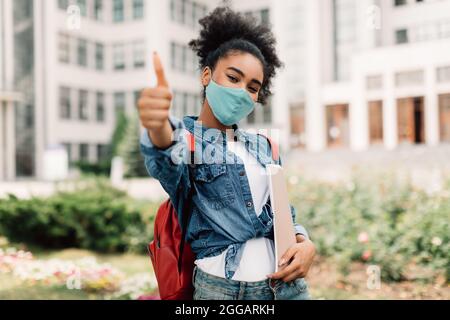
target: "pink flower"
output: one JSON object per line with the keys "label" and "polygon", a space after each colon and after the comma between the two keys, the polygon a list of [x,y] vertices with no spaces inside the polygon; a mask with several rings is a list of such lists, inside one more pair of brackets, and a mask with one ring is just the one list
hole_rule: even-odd
{"label": "pink flower", "polygon": [[358,236],[358,242],[363,243],[367,243],[369,241],[369,237],[367,233],[368,232],[361,232]]}
{"label": "pink flower", "polygon": [[362,259],[365,261],[369,260],[372,256],[372,254],[371,250],[367,250],[365,251],[364,251],[362,255]]}

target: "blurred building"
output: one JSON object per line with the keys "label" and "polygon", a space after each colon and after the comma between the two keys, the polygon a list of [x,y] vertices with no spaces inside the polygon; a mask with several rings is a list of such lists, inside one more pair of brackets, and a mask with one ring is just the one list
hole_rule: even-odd
{"label": "blurred building", "polygon": [[[156,84],[150,55],[152,50],[159,50],[174,96],[172,111],[174,115],[197,114],[201,107],[201,91],[197,58],[187,46],[188,41],[198,36],[199,26],[197,21],[222,1],[215,0],[0,0],[0,179],[13,179],[23,177],[42,177],[44,151],[55,144],[64,144],[72,161],[84,160],[94,162],[106,156],[118,112],[133,114],[136,98],[143,87]],[[436,144],[450,142],[450,6],[450,0],[251,0],[243,1],[229,0],[233,7],[272,26],[277,38],[277,48],[285,65],[274,81],[273,95],[268,106],[258,108],[241,124],[245,127],[280,129],[280,143],[284,149],[301,147],[314,151],[335,147],[363,150],[377,144],[392,150],[401,144]]]}
{"label": "blurred building", "polygon": [[292,89],[288,80],[288,91],[304,89],[297,96],[289,100],[291,107],[291,120],[295,125],[292,130],[293,134],[300,137],[298,141],[310,150],[321,150],[328,147],[348,147],[354,150],[363,150],[378,143],[390,150],[402,144],[420,144],[433,145],[450,142],[450,34],[450,1],[384,0],[323,0],[319,1],[291,1],[303,12],[303,33],[304,44],[302,48],[305,56],[303,70],[296,66],[296,71],[304,74],[303,85]]}
{"label": "blurred building", "polygon": [[276,35],[279,51],[286,68],[280,71],[275,84],[271,112],[272,118],[270,124],[272,128],[282,128],[281,143],[291,148],[302,147],[314,151],[337,147],[355,150],[363,150],[376,145],[391,149],[403,144],[420,144],[433,145],[450,142],[450,57],[447,53],[450,48],[450,0],[287,0],[283,1],[267,0],[249,0],[244,2],[233,0],[233,6],[240,11],[255,13],[271,24]]}
{"label": "blurred building", "polygon": [[0,180],[9,180],[28,177],[42,178],[44,150],[58,144],[65,145],[71,161],[98,161],[106,155],[115,125],[117,114],[123,111],[133,116],[136,98],[142,88],[156,84],[150,55],[153,50],[160,51],[175,96],[173,112],[179,115],[197,112],[200,108],[200,93],[198,83],[197,59],[187,47],[187,40],[196,37],[198,30],[197,20],[207,13],[211,1],[201,0],[42,0],[0,0]]}

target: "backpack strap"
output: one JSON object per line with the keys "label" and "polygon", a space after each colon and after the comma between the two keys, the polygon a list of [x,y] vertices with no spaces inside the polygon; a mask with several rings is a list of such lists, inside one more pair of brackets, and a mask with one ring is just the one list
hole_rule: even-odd
{"label": "backpack strap", "polygon": [[195,165],[194,157],[195,155],[195,138],[192,133],[188,132],[187,136],[188,142],[188,148],[190,155],[190,162],[187,166],[188,170],[188,175],[190,183],[190,187],[186,198],[184,202],[182,217],[181,228],[182,234],[179,253],[180,252],[178,264],[178,270],[180,274],[181,272],[182,262],[184,249],[186,238],[187,231],[192,213],[193,203],[192,199],[195,192],[194,181],[192,169]]}
{"label": "backpack strap", "polygon": [[272,155],[272,159],[276,162],[279,162],[279,148],[278,144],[275,143],[270,137],[263,134],[258,133],[258,135],[262,136],[267,139],[271,148]]}

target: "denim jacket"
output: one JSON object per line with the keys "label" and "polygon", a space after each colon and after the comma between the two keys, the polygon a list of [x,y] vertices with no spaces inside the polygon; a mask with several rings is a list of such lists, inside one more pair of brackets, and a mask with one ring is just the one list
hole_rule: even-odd
{"label": "denim jacket", "polygon": [[[226,149],[226,134],[218,129],[210,129],[197,122],[198,117],[190,116],[184,117],[183,121],[171,116],[169,120],[174,130],[173,142],[171,146],[165,149],[161,149],[153,145],[146,129],[141,135],[141,149],[148,173],[159,181],[169,196],[172,203],[179,216],[180,221],[185,198],[190,187],[187,145],[185,137],[186,130],[193,134],[195,138],[195,165],[192,171],[196,192],[193,199],[193,206],[191,218],[187,232],[187,239],[197,259],[219,255],[228,248],[225,260],[225,273],[227,280],[232,278],[238,266],[246,241],[258,237],[266,237],[274,240],[270,199],[263,208],[262,213],[258,216],[255,211],[251,192],[244,165],[241,159]],[[269,141],[262,136],[246,132],[233,125],[235,137],[244,143],[245,147],[257,160],[263,166],[275,162],[272,158]],[[306,229],[295,222],[296,212],[294,207],[290,206],[295,232],[309,238]],[[281,160],[277,160],[277,164],[281,164]]]}

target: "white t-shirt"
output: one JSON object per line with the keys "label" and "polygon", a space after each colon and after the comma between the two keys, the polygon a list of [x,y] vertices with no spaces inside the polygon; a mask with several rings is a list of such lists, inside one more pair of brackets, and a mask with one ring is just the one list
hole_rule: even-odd
{"label": "white t-shirt", "polygon": [[[232,280],[251,282],[265,280],[267,275],[273,273],[275,260],[274,251],[274,242],[270,239],[263,237],[251,239],[246,242],[239,266],[232,278]],[[249,183],[255,210],[258,217],[261,213],[263,207],[267,201],[269,196],[269,189],[267,177],[263,172],[264,167],[247,151],[242,141],[232,142],[227,142],[228,151],[234,152],[243,162]],[[195,263],[202,271],[220,277],[225,278],[225,259],[228,248],[219,255],[196,260]]]}

